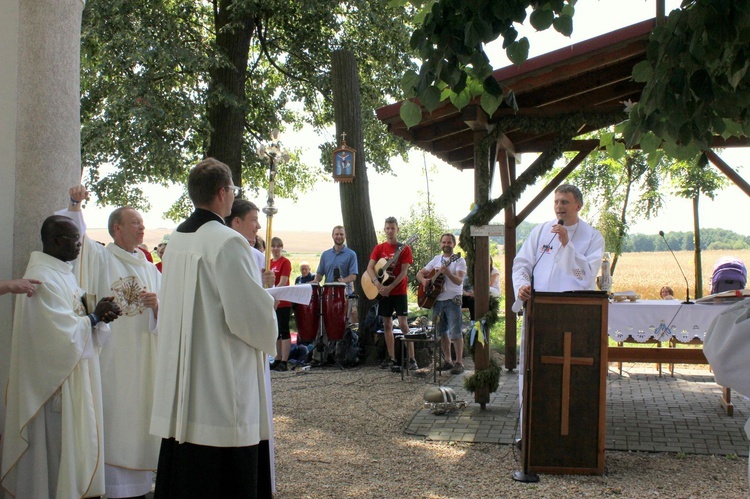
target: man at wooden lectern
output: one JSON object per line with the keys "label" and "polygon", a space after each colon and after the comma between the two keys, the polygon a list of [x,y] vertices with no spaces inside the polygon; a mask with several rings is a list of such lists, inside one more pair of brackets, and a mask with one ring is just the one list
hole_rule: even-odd
{"label": "man at wooden lectern", "polygon": [[[604,249],[604,239],[600,232],[579,218],[578,214],[583,205],[582,193],[576,186],[564,184],[557,187],[554,198],[554,208],[556,220],[537,225],[531,232],[514,260],[513,269],[513,281],[516,300],[513,306],[513,312],[519,312],[531,295],[532,285],[535,290],[557,292],[577,290],[596,290],[596,276],[600,268]],[[519,350],[519,404],[522,408],[524,361],[524,334],[522,334]]]}

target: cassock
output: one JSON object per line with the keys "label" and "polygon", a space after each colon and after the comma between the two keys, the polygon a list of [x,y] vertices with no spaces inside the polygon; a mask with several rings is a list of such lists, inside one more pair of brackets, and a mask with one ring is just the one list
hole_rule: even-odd
{"label": "cassock", "polygon": [[151,422],[151,432],[163,438],[157,474],[156,497],[217,496],[236,497],[255,496],[258,485],[255,476],[269,471],[258,471],[258,448],[261,440],[268,441],[272,435],[265,372],[267,355],[275,355],[277,329],[272,297],[263,289],[259,270],[246,239],[237,232],[225,226],[220,216],[199,208],[171,235],[160,294],[159,329],[159,345],[154,405]]}
{"label": "cassock", "polygon": [[[563,247],[551,231],[557,221],[550,221],[534,227],[514,260],[513,269],[513,283],[515,295],[518,296],[519,289],[523,286],[531,284],[532,268],[534,279],[534,291],[558,292],[578,290],[596,290],[596,277],[600,269],[604,248],[604,239],[600,232],[579,218],[577,223],[566,227],[568,234],[568,243]],[[524,362],[524,332],[521,336],[521,343],[519,347],[519,405],[522,405]],[[522,307],[522,302],[517,299],[513,306],[513,311],[518,312]]]}
{"label": "cassock", "polygon": [[102,340],[108,328],[102,323],[94,334],[82,302],[83,290],[78,286],[71,264],[40,252],[33,252],[24,277],[41,281],[33,297],[19,294],[16,298],[9,379],[8,383],[2,466],[2,486],[18,498],[77,498],[104,494],[104,459],[101,390],[97,340]]}
{"label": "cassock", "polygon": [[105,439],[106,495],[113,498],[142,496],[150,492],[153,485],[153,473],[157,467],[160,438],[150,434],[150,420],[153,402],[157,344],[156,321],[152,310],[141,306],[139,296],[141,291],[158,292],[161,284],[161,275],[157,268],[147,259],[142,251],[128,252],[113,243],[103,246],[85,236],[86,226],[81,213],[65,210],[56,213],[74,219],[84,237],[81,253],[75,264],[75,272],[82,287],[98,297],[113,296],[123,312],[122,316],[111,324],[112,338],[108,345],[102,348],[100,355],[102,381]]}

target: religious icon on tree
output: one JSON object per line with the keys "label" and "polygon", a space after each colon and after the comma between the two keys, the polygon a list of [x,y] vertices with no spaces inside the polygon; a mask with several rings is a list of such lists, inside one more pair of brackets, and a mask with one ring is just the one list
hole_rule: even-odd
{"label": "religious icon on tree", "polygon": [[342,143],[340,147],[334,150],[333,155],[333,176],[335,181],[344,182],[352,182],[355,177],[355,159],[356,151],[346,145],[345,138],[346,134],[345,131],[342,135]]}

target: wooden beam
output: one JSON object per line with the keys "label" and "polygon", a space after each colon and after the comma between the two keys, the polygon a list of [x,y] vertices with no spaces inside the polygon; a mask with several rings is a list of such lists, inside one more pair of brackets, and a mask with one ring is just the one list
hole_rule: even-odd
{"label": "wooden beam", "polygon": [[488,126],[489,118],[486,112],[478,104],[471,104],[464,107],[460,112],[460,118],[472,131],[488,131]]}
{"label": "wooden beam", "polygon": [[511,156],[515,157],[516,155],[515,150],[515,146],[508,136],[506,134],[502,134],[497,140],[498,148],[503,150],[507,152]]}
{"label": "wooden beam", "polygon": [[694,364],[709,364],[701,348],[677,348],[659,347],[653,348],[631,347],[608,347],[608,362],[626,362],[649,363],[671,363]]}
{"label": "wooden beam", "polygon": [[714,152],[708,149],[705,153],[708,159],[721,171],[741,189],[750,197],[750,185],[733,169]]}

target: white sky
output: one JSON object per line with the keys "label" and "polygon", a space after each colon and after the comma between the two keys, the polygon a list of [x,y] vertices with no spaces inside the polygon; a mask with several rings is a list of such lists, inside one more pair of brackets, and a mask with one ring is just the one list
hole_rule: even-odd
{"label": "white sky", "polygon": [[[396,176],[375,174],[373,170],[368,171],[373,218],[377,230],[387,216],[407,217],[411,207],[426,199],[427,186],[424,173],[425,158],[428,166],[430,183],[429,190],[437,212],[444,216],[451,227],[460,227],[460,220],[469,213],[473,197],[473,171],[462,172],[419,150],[413,150],[407,163],[398,159],[393,161],[392,166]],[[576,6],[573,36],[568,40],[552,30],[535,34],[530,26],[521,34],[530,37],[532,57],[653,17],[655,13],[655,0],[579,0]],[[289,200],[276,198],[278,213],[274,218],[274,229],[281,231],[327,231],[342,222],[338,186],[330,180],[321,180],[295,203]],[[715,201],[703,197],[700,203],[701,228],[721,227],[750,236],[750,224],[737,222],[737,213],[750,209],[750,198],[732,184],[718,195]],[[667,210],[655,220],[638,223],[631,228],[631,233],[650,233],[692,230],[692,206],[689,200],[670,197]],[[146,191],[152,201],[152,211],[143,214],[147,228],[172,228],[175,224],[161,216],[180,194],[180,188],[147,187]],[[316,163],[319,156],[317,145],[323,141],[312,132],[282,134],[282,143],[297,146],[303,144],[303,154],[308,163]],[[750,149],[728,149],[719,155],[749,181],[748,170],[739,168],[746,163]],[[86,210],[89,227],[105,227],[110,208],[99,209],[91,203]],[[551,197],[528,218],[529,222],[542,222],[553,217]],[[496,69],[510,64],[499,47],[488,49]],[[542,187],[528,189],[517,206],[522,209]],[[534,160],[527,154],[516,169],[518,175]],[[667,0],[667,11],[678,6],[680,0]],[[253,200],[260,206],[265,205],[265,196]],[[493,198],[500,194],[500,185],[494,185]],[[502,223],[502,211],[495,223]]]}

